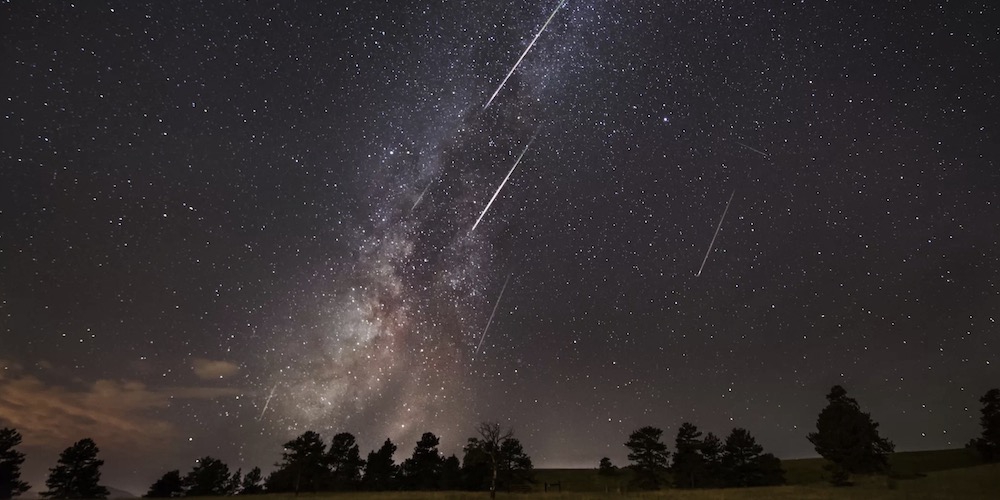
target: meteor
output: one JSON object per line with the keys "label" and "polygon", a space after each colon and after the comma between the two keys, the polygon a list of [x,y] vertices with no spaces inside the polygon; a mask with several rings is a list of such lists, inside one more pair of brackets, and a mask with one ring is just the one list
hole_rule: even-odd
{"label": "meteor", "polygon": [[733,141],[735,142],[739,145],[743,147],[759,154],[767,158],[769,158],[768,154],[761,151],[738,141]]}
{"label": "meteor", "polygon": [[699,278],[702,271],[714,244],[720,230],[722,224],[732,200],[735,193],[735,188],[731,194],[724,211],[721,217],[709,246],[702,263],[701,266],[695,276]]}
{"label": "meteor", "polygon": [[529,148],[537,136],[538,132],[537,129],[535,134],[529,141],[522,152],[518,157],[513,166],[505,177],[471,229],[470,230],[470,234],[475,231],[476,228],[499,194]]}
{"label": "meteor", "polygon": [[561,0],[542,27],[532,40],[503,80],[484,106],[484,110],[488,108],[527,54],[531,49],[537,40],[547,27],[556,14],[569,0]]}
{"label": "meteor", "polygon": [[266,400],[265,404],[260,415],[257,420],[261,420],[268,407],[270,402],[273,397],[278,384],[276,384],[271,390],[269,395]]}
{"label": "meteor", "polygon": [[493,309],[476,349],[475,354],[477,355],[485,338],[496,312],[506,287],[507,286],[512,275],[508,275],[508,276],[503,285],[496,301]]}
{"label": "meteor", "polygon": [[412,212],[420,203],[430,188],[434,181],[432,180],[424,189],[416,200],[411,208],[410,212]]}

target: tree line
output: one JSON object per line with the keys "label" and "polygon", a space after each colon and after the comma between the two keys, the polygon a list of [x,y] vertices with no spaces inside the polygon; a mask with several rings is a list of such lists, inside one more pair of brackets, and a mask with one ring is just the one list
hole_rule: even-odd
{"label": "tree line", "polygon": [[[409,457],[398,464],[393,460],[398,447],[389,439],[363,457],[352,433],[337,433],[328,444],[317,432],[307,431],[285,444],[280,461],[266,479],[258,466],[243,474],[239,468],[232,473],[226,463],[207,455],[182,477],[180,469],[168,471],[151,486],[145,497],[218,496],[286,492],[421,490],[489,491],[526,489],[533,481],[533,464],[512,431],[492,422],[482,422],[463,448],[461,461],[455,454],[446,457],[438,450],[440,439],[431,432],[423,433]],[[711,433],[704,434],[693,424],[686,422],[679,427],[672,454],[662,440],[662,430],[648,425],[630,433],[627,443],[631,485],[641,489],[657,489],[671,483],[676,488],[710,488],[760,486],[784,483],[784,473],[779,458],[765,452],[748,430],[734,427],[724,440]],[[816,430],[807,436],[818,454],[826,459],[830,482],[836,485],[849,485],[851,474],[889,473],[888,454],[895,450],[892,442],[879,436],[878,425],[841,386],[834,386],[826,397],[828,402],[817,418]],[[98,459],[99,449],[93,440],[86,437],[64,450],[46,480],[47,489],[40,496],[57,500],[106,498],[110,491],[100,483],[103,460]],[[0,428],[0,500],[17,497],[31,488],[20,476],[25,454],[17,450],[23,436],[13,428]],[[967,448],[977,451],[985,462],[1000,461],[1000,389],[991,389],[980,399],[982,436],[970,441]],[[612,476],[621,473],[606,456],[598,463],[598,473]]]}

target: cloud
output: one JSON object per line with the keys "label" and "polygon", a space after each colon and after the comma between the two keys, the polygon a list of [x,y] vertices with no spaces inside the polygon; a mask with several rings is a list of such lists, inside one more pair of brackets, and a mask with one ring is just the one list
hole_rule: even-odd
{"label": "cloud", "polygon": [[14,427],[22,433],[26,446],[61,448],[84,437],[93,438],[99,445],[127,449],[153,449],[177,435],[177,430],[173,424],[155,415],[174,401],[188,399],[214,399],[239,395],[240,391],[234,388],[182,387],[151,388],[140,382],[101,379],[93,382],[77,382],[70,386],[50,384],[37,377],[22,373],[16,369],[0,370],[0,426]]}
{"label": "cloud", "polygon": [[239,371],[239,365],[230,362],[218,360],[212,360],[201,358],[194,358],[192,362],[194,373],[203,380],[218,379],[231,376],[235,374]]}

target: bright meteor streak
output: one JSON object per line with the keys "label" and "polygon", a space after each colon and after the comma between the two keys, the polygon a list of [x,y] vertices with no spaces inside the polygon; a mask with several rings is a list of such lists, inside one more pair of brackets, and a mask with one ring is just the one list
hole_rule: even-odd
{"label": "bright meteor streak", "polygon": [[274,393],[278,385],[277,383],[271,390],[269,395],[266,400],[265,404],[260,415],[257,420],[259,421],[264,415],[264,414],[268,408],[270,402],[274,395]]}
{"label": "bright meteor streak", "polygon": [[475,354],[477,355],[485,338],[497,310],[503,294],[507,286],[512,275],[508,275],[508,276],[503,285],[496,301],[493,309],[476,349]]}
{"label": "bright meteor streak", "polygon": [[430,188],[434,181],[432,180],[425,188],[421,193],[412,206],[410,212],[412,212],[420,203]]}
{"label": "bright meteor streak", "polygon": [[489,99],[483,108],[484,110],[488,108],[520,64],[526,55],[531,49],[539,37],[545,30],[560,8],[566,4],[568,0],[560,0],[558,5],[524,51],[493,94]]}
{"label": "bright meteor streak", "polygon": [[721,217],[707,251],[699,269],[695,276],[699,277],[706,263],[715,241],[721,228],[721,226],[727,213],[732,200],[735,193],[735,189],[734,189],[728,201],[724,211]]}
{"label": "bright meteor streak", "polygon": [[537,136],[537,130],[535,135],[531,138],[520,155],[518,157],[513,166],[505,177],[471,229],[470,230],[470,234],[475,231],[476,228],[499,194],[529,148]]}

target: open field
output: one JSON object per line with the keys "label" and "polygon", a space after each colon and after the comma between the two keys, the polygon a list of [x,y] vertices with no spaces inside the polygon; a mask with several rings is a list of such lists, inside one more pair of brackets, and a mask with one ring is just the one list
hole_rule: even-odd
{"label": "open field", "polygon": [[[777,487],[704,490],[687,490],[669,489],[653,492],[618,491],[627,484],[627,473],[611,478],[597,475],[596,470],[578,469],[541,469],[535,472],[537,483],[534,491],[527,493],[498,493],[497,498],[513,500],[539,498],[566,500],[577,499],[632,498],[697,500],[736,500],[749,499],[807,500],[841,499],[912,500],[951,499],[996,499],[1000,490],[1000,464],[976,465],[975,457],[964,450],[942,450],[894,454],[891,460],[897,476],[894,480],[884,476],[854,477],[855,487],[835,488],[827,484],[823,478],[823,462],[820,458],[783,461],[788,472],[789,485]],[[299,495],[301,500],[349,499],[372,500],[435,500],[488,499],[488,492],[373,492],[369,493],[324,493]],[[543,492],[544,482],[561,482],[562,492]],[[263,500],[291,500],[296,497],[289,494],[263,495]]]}
{"label": "open field", "polygon": [[[890,456],[890,462],[895,476],[905,481],[933,472],[970,467],[979,463],[975,455],[963,449],[895,453]],[[598,475],[594,469],[540,469],[535,472],[535,491],[544,491],[544,483],[561,483],[562,492],[611,492],[626,488],[630,478],[628,471],[620,471],[619,475],[610,477]],[[786,479],[789,486],[810,485],[818,483],[826,483],[826,474],[823,468],[826,463],[823,458],[809,458],[811,459],[783,460],[782,464],[786,472]]]}

